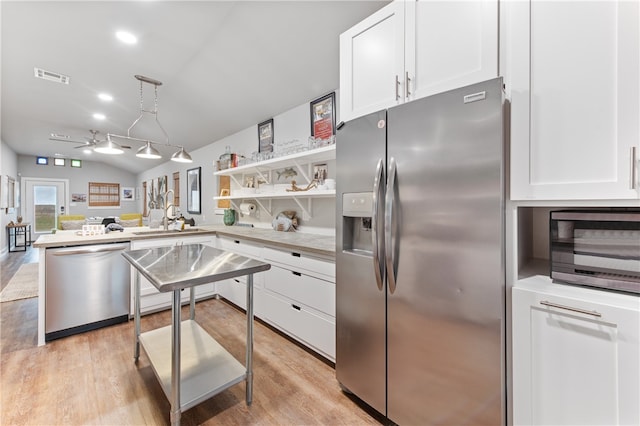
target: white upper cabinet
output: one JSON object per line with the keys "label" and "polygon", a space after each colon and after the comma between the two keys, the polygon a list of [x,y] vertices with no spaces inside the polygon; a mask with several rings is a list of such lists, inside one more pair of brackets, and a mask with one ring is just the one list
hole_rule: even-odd
{"label": "white upper cabinet", "polygon": [[503,72],[511,107],[511,200],[576,200],[635,199],[639,197],[637,172],[640,141],[640,14],[638,1],[589,1],[579,2],[534,1],[530,2],[504,2],[505,18],[502,36]]}
{"label": "white upper cabinet", "polygon": [[405,3],[405,26],[406,30],[405,45],[405,81],[409,78],[409,92],[405,99],[411,100],[490,79],[498,76],[498,1],[428,1],[409,1]]}
{"label": "white upper cabinet", "polygon": [[340,120],[345,121],[383,109],[401,102],[403,89],[400,82],[404,72],[404,4],[400,0],[386,6],[345,32],[340,37]]}
{"label": "white upper cabinet", "polygon": [[496,77],[498,70],[498,8],[496,0],[478,1],[408,1],[396,0],[342,34],[340,38],[340,112],[342,122],[385,108],[447,90]]}

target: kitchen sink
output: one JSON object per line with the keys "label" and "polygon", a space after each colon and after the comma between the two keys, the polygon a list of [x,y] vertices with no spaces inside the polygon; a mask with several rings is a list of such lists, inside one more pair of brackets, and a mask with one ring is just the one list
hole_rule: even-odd
{"label": "kitchen sink", "polygon": [[148,236],[161,235],[169,235],[194,232],[203,231],[199,228],[186,228],[183,230],[171,230],[155,229],[142,231],[132,232],[135,235],[139,235],[143,236],[144,235]]}

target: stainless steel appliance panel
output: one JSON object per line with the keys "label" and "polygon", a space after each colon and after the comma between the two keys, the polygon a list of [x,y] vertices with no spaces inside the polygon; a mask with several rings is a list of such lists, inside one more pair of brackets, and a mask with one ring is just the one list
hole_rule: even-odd
{"label": "stainless steel appliance panel", "polygon": [[551,278],[562,283],[640,294],[640,210],[623,208],[612,208],[605,210],[588,210],[554,211],[550,212],[550,222]]}
{"label": "stainless steel appliance panel", "polygon": [[502,333],[504,325],[503,161],[502,79],[495,80],[451,91],[392,108],[388,112],[388,154],[389,174],[387,192],[387,268],[389,279],[387,334],[388,338],[388,417],[397,424],[503,424],[504,376]]}
{"label": "stainless steel appliance panel", "polygon": [[[374,181],[377,166],[384,163],[386,152],[386,113],[383,111],[346,123],[338,134],[337,146],[336,231],[336,320],[337,324],[336,365],[336,376],[342,386],[355,394],[382,414],[386,412],[385,388],[386,384],[386,308],[384,278],[384,269],[378,282],[374,272],[374,247],[372,235],[377,230],[370,228],[373,205],[368,201],[373,199]],[[344,206],[343,200],[370,206],[371,211],[366,214],[366,208]],[[378,195],[378,206],[381,214],[383,206]],[[376,234],[382,234],[382,228]]]}
{"label": "stainless steel appliance panel", "polygon": [[[130,292],[130,266],[120,253],[129,249],[129,243],[119,243],[46,249],[45,315],[45,333],[48,339],[70,334],[78,327],[77,332],[95,328],[104,321],[116,318],[126,321],[129,314]],[[58,333],[68,329],[73,329],[68,333]]]}

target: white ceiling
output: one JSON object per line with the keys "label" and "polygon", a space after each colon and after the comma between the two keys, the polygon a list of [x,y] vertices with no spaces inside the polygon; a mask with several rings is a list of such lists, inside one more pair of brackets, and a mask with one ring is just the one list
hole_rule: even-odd
{"label": "white ceiling", "polygon": [[[339,34],[383,6],[389,1],[137,1],[133,2],[113,1],[0,1],[2,56],[1,139],[19,154],[53,156],[57,153],[70,157],[103,162],[137,173],[166,161],[176,149],[160,147],[164,160],[141,160],[130,152],[117,156],[94,153],[87,155],[70,143],[48,140],[51,133],[64,134],[81,141],[90,136],[89,129],[100,130],[99,139],[107,133],[124,134],[140,113],[140,85],[133,75],[140,74],[163,82],[158,91],[158,117],[172,144],[181,145],[188,151],[204,146],[334,90],[339,86]],[[151,114],[146,116],[130,135],[165,142]],[[67,75],[71,84],[65,85],[34,78],[34,67]],[[138,35],[138,43],[133,46],[124,45],[114,37],[121,28]],[[144,84],[144,109],[153,109],[153,86]],[[98,92],[108,92],[115,98],[110,104],[97,99]],[[102,112],[108,117],[100,123],[91,116],[95,112]],[[119,140],[136,150],[141,144]]]}

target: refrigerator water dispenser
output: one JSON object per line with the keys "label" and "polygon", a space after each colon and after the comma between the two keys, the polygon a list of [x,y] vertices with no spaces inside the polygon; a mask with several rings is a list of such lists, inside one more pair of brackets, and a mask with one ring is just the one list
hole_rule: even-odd
{"label": "refrigerator water dispenser", "polygon": [[343,251],[372,255],[373,249],[371,230],[372,222],[373,192],[363,192],[359,193],[343,193],[343,208],[342,212],[343,228]]}

